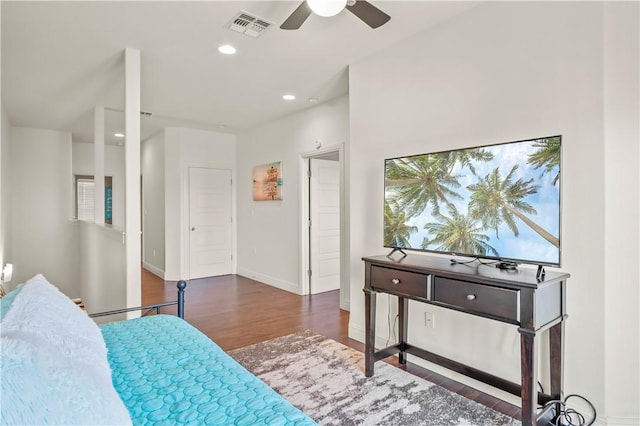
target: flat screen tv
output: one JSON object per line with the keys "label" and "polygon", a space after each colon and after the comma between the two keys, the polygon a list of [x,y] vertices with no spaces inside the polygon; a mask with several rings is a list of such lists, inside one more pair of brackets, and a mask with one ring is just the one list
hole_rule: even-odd
{"label": "flat screen tv", "polygon": [[521,263],[560,267],[560,238],[561,190],[560,177],[561,155],[561,135],[527,140],[386,159],[384,174],[384,246],[393,249],[412,250],[470,257],[474,259],[491,259],[513,265]]}

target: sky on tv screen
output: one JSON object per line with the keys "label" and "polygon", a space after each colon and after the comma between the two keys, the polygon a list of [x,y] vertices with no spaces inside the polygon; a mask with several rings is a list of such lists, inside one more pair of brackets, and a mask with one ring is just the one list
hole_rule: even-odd
{"label": "sky on tv screen", "polygon": [[[404,226],[411,230],[404,234],[406,238],[402,244],[390,243],[385,214],[385,247],[403,246],[412,249],[485,256],[494,258],[515,259],[532,263],[559,264],[560,250],[559,246],[560,226],[560,185],[559,176],[560,136],[455,151],[414,156],[385,160],[385,203],[393,202],[393,214],[397,219],[399,211],[404,214]],[[447,167],[448,173],[459,185],[447,186],[459,196],[449,195],[437,202],[439,214],[434,213],[434,202],[428,202],[412,212],[405,204],[408,197],[403,200],[397,192],[402,185],[392,185],[393,177],[389,163],[400,161],[405,168],[416,167],[416,159],[430,164],[438,155],[445,156],[455,153],[472,153],[480,150],[485,151],[491,159],[479,160],[470,159],[466,166],[459,161],[450,161]],[[502,204],[492,226],[476,216],[481,213],[470,211],[473,185],[495,181],[487,178],[498,168],[498,179],[504,180],[512,171],[510,183],[522,182],[529,188],[526,195],[516,197],[517,203],[527,206],[519,212],[528,220],[519,217],[508,202]],[[453,222],[456,217],[466,219],[476,239],[482,240],[485,252],[465,246],[453,245],[456,233],[461,234],[459,226],[443,226]],[[540,142],[556,143],[556,163],[536,166],[528,161],[535,152],[541,149]],[[517,237],[503,218],[503,213],[511,217],[518,233]],[[437,239],[434,230],[434,224],[444,230]],[[476,211],[489,212],[487,208],[479,208],[476,200]],[[424,227],[431,224],[431,231]]]}

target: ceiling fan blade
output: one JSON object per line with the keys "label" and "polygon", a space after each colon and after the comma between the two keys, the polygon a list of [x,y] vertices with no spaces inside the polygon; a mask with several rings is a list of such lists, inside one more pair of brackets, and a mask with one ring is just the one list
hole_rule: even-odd
{"label": "ceiling fan blade", "polygon": [[299,29],[306,19],[310,16],[312,12],[305,0],[296,9],[283,23],[279,28],[286,30],[295,30]]}
{"label": "ceiling fan blade", "polygon": [[372,28],[378,28],[390,20],[390,16],[367,1],[362,0],[358,0],[352,5],[347,5],[346,8],[364,22]]}

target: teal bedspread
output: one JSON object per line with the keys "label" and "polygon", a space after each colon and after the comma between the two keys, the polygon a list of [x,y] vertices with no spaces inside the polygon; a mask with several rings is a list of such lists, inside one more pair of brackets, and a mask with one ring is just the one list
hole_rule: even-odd
{"label": "teal bedspread", "polygon": [[131,320],[104,324],[100,327],[108,349],[108,359],[111,367],[114,386],[131,415],[134,425],[172,425],[179,424],[202,425],[315,425],[316,423],[230,357],[218,346],[202,333],[178,317],[166,315],[158,315]]}

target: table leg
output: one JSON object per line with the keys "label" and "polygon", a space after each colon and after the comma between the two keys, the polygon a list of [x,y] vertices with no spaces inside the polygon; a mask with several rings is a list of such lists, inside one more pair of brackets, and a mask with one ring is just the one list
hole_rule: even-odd
{"label": "table leg", "polygon": [[[564,320],[549,329],[550,364],[550,394],[553,400],[562,400],[564,396],[563,391],[564,365]],[[557,403],[555,409],[556,416],[559,413],[562,407]]]}
{"label": "table leg", "polygon": [[408,335],[408,326],[407,322],[408,310],[408,301],[406,298],[398,296],[398,316],[399,340],[398,344],[400,345],[401,350],[399,353],[399,364],[406,364],[406,354],[404,350],[406,346]]}
{"label": "table leg", "polygon": [[537,419],[537,366],[535,350],[535,339],[536,333],[529,330],[519,329],[521,339],[521,391],[522,413],[522,426],[531,426],[536,425]]}
{"label": "table leg", "polygon": [[375,339],[376,297],[376,293],[370,290],[366,289],[364,290],[365,296],[365,376],[370,377],[374,375],[375,352]]}

